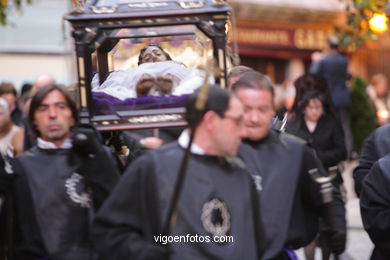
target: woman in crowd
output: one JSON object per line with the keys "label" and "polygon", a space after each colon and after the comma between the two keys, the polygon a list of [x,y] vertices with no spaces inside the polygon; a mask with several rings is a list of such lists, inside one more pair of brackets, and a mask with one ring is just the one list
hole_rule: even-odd
{"label": "woman in crowd", "polygon": [[[288,124],[287,128],[287,132],[291,133],[307,141],[312,147],[317,155],[319,166],[325,171],[333,166],[337,166],[340,162],[346,158],[346,152],[343,131],[340,124],[333,113],[327,98],[321,91],[315,89],[306,91],[302,96],[301,100],[297,103],[295,113],[295,119]],[[323,259],[329,259],[330,253],[330,249],[328,245],[327,230],[326,225],[321,224],[319,237],[305,248],[306,259],[310,260],[314,259],[315,247],[317,244],[322,250]],[[343,182],[339,171],[333,184],[339,189]]]}

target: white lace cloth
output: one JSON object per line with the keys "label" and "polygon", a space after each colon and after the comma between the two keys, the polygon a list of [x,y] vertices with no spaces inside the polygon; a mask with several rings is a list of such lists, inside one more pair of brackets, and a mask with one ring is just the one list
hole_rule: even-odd
{"label": "white lace cloth", "polygon": [[153,77],[163,76],[169,74],[173,75],[180,79],[180,84],[173,88],[172,95],[178,95],[189,94],[202,85],[203,79],[200,72],[198,71],[187,68],[180,64],[174,61],[161,61],[163,62],[146,63],[142,64],[136,68],[131,68],[124,71],[117,71],[111,72],[109,76],[103,84],[99,85],[98,73],[95,75],[91,83],[93,92],[102,92],[115,97],[121,100],[128,98],[136,98],[136,85],[139,80],[144,74],[148,74]]}

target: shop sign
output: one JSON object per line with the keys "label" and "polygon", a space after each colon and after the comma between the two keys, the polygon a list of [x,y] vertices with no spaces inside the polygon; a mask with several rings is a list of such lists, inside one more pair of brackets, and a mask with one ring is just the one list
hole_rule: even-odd
{"label": "shop sign", "polygon": [[237,32],[238,44],[253,45],[263,47],[279,49],[282,48],[290,49],[313,50],[324,49],[326,46],[326,41],[327,37],[330,33],[330,31],[315,29],[306,29],[302,28],[290,29],[260,28],[238,27]]}

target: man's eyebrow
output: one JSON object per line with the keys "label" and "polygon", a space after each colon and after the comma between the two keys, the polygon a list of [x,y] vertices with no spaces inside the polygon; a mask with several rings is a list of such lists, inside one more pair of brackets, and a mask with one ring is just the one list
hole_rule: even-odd
{"label": "man's eyebrow", "polygon": [[43,103],[39,104],[39,106],[43,106],[58,105],[68,105],[67,102],[63,101],[58,101],[60,102],[50,103]]}

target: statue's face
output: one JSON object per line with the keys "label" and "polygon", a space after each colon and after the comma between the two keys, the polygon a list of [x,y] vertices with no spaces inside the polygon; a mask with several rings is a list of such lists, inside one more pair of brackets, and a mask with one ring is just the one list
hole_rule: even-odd
{"label": "statue's face", "polygon": [[167,59],[167,58],[163,51],[159,48],[155,46],[151,46],[147,48],[143,54],[142,59],[142,63],[157,62],[162,61],[166,61]]}

